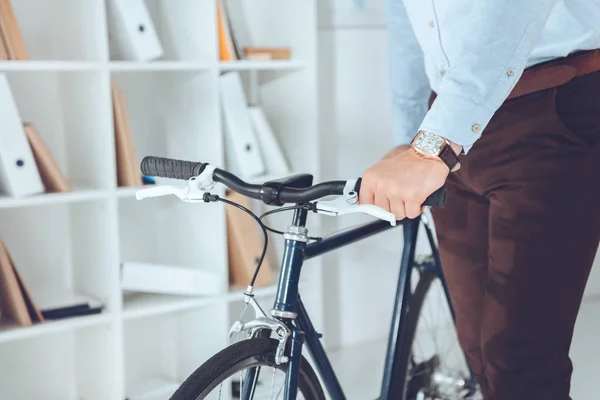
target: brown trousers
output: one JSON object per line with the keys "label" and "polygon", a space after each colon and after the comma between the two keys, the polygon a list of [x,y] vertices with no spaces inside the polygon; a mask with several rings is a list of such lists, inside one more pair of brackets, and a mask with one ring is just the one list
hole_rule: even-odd
{"label": "brown trousers", "polygon": [[600,241],[600,71],[574,79],[559,87],[545,90],[507,101],[497,112],[481,137],[467,155],[461,158],[462,168],[448,178],[448,203],[444,209],[433,210],[443,264],[456,314],[459,340],[480,383],[486,400],[569,400],[572,365],[569,352],[575,322],[586,283]]}

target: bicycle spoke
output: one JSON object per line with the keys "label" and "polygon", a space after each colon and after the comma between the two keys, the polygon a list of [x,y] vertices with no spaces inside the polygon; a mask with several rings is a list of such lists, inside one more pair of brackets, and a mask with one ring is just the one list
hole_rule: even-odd
{"label": "bicycle spoke", "polygon": [[240,373],[240,397],[243,396],[243,369]]}
{"label": "bicycle spoke", "polygon": [[274,389],[275,385],[275,375],[276,371],[274,367],[273,369],[272,383],[271,392],[271,400],[273,400]]}
{"label": "bicycle spoke", "polygon": [[285,379],[284,382],[280,388],[277,395],[275,399],[277,400],[281,394],[285,385]]}

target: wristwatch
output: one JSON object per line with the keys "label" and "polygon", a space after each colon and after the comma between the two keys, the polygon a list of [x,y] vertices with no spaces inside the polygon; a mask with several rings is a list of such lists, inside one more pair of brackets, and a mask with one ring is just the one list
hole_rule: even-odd
{"label": "wristwatch", "polygon": [[411,147],[418,153],[427,157],[437,158],[444,162],[449,168],[451,173],[460,168],[460,162],[458,156],[452,148],[448,140],[434,133],[425,131],[419,131],[411,143]]}

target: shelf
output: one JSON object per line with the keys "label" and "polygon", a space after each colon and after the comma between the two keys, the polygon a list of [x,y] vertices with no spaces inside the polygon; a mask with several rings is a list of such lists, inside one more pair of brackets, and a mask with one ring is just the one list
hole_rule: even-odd
{"label": "shelf", "polygon": [[0,61],[0,71],[65,71],[69,72],[76,71],[102,70],[106,68],[113,72],[126,71],[207,71],[214,67],[207,63],[180,61],[158,61],[146,62],[124,61],[110,61],[109,63],[99,62],[75,61],[70,61],[20,60],[12,60],[8,61]]}
{"label": "shelf", "polygon": [[0,343],[47,335],[57,333],[76,330],[88,327],[97,326],[107,324],[113,320],[113,317],[107,313],[56,320],[51,320],[25,327],[13,325],[0,325]]}
{"label": "shelf", "polygon": [[123,61],[111,61],[109,65],[110,70],[115,72],[120,71],[202,71],[209,70],[213,67],[210,64],[193,62],[177,61],[159,61],[145,62]]}
{"label": "shelf", "polygon": [[[244,288],[236,288],[231,290],[226,294],[214,296],[195,297],[142,293],[130,294],[124,296],[123,319],[130,320],[146,317],[177,312],[199,308],[215,302],[232,302],[244,300]],[[277,283],[269,286],[261,288],[255,288],[254,293],[256,298],[260,298],[274,296],[277,290]]]}
{"label": "shelf", "polygon": [[79,71],[100,70],[103,66],[103,64],[99,62],[73,61],[60,61],[16,60],[12,60],[8,61],[0,61],[0,71],[66,71],[70,72],[75,71]]}
{"label": "shelf", "polygon": [[[171,195],[138,201],[134,193],[155,185],[138,183],[140,187],[118,187],[112,78],[124,96],[137,167],[146,155],[204,162],[224,168],[228,162],[219,75],[226,71],[239,72],[249,104],[260,105],[293,173],[267,173],[248,182],[260,183],[311,170],[319,163],[318,117],[316,67],[316,1],[277,2],[236,0],[238,12],[230,13],[239,44],[291,48],[292,60],[242,60],[220,63],[215,1],[188,0],[144,0],[164,53],[151,60],[116,52],[110,10],[113,1],[97,0],[11,1],[28,54],[28,60],[0,60],[0,73],[5,74],[22,121],[33,122],[72,189],[69,193],[46,193],[17,197],[0,193],[0,235],[15,265],[35,299],[39,287],[84,294],[103,301],[103,313],[57,320],[22,327],[8,321],[0,322],[0,372],[0,398],[59,400],[88,399],[167,398],[172,388],[229,343],[230,320],[237,318],[244,306],[244,286],[228,288],[227,216],[225,203],[188,204]],[[205,269],[220,276],[217,293],[195,296],[142,293],[121,290],[120,265],[127,261]],[[269,286],[255,288],[254,296],[268,316],[278,289],[276,278]],[[321,303],[321,280],[312,288],[301,285],[307,308]],[[274,269],[280,264],[283,241],[278,235],[270,241]],[[273,228],[285,229],[291,216],[290,212],[267,217]],[[156,185],[187,186],[185,181],[156,177]],[[227,189],[221,183],[210,191],[224,198]],[[268,208],[258,200],[250,203],[257,211]],[[254,317],[250,306],[244,319]]]}
{"label": "shelf", "polygon": [[302,61],[288,60],[278,60],[256,61],[251,61],[244,60],[240,61],[219,62],[219,69],[222,71],[232,71],[253,70],[258,71],[265,70],[292,70],[306,68],[306,63]]}
{"label": "shelf", "polygon": [[71,192],[59,193],[47,193],[25,197],[0,197],[0,209],[9,208],[58,204],[65,204],[98,200],[107,197],[108,192],[103,190],[85,189],[80,190],[75,190]]}
{"label": "shelf", "polygon": [[202,297],[193,297],[183,296],[141,293],[137,293],[124,296],[123,318],[128,320],[176,312],[197,308],[218,300],[220,296]]}

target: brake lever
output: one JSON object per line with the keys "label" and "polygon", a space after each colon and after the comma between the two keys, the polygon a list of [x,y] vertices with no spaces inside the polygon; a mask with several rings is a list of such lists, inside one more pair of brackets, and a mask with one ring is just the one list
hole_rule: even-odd
{"label": "brake lever", "polygon": [[318,201],[314,203],[316,212],[321,214],[334,216],[357,213],[364,213],[382,220],[388,221],[392,226],[395,226],[397,222],[395,214],[387,211],[380,207],[370,204],[358,204],[358,193],[354,190],[357,180],[348,180],[344,188],[343,194],[332,200]]}
{"label": "brake lever", "polygon": [[179,187],[171,185],[161,185],[138,190],[135,194],[137,200],[141,200],[147,198],[169,195],[174,195],[185,202],[192,203],[205,202],[204,198],[210,189],[214,187],[215,183],[212,178],[213,173],[215,168],[211,166],[207,166],[201,174],[188,180],[186,186]]}

